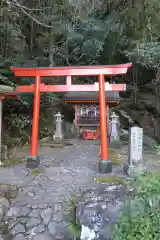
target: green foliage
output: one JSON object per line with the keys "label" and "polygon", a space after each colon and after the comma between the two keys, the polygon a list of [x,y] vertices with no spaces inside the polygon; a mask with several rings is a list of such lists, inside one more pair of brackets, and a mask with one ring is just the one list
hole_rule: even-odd
{"label": "green foliage", "polygon": [[160,156],[160,145],[155,145],[156,155],[159,156]]}
{"label": "green foliage", "polygon": [[74,240],[79,239],[80,234],[81,230],[81,226],[76,216],[77,204],[76,200],[73,198],[72,197],[69,201],[68,205],[65,212],[65,217],[66,221],[68,224],[68,229],[71,235],[73,236]]}
{"label": "green foliage", "polygon": [[159,60],[160,50],[159,38],[160,22],[160,5],[159,1],[151,0],[148,0],[144,1],[140,1],[131,8],[128,8],[126,14],[127,12],[127,20],[126,37],[128,37],[128,45],[124,52],[131,60],[141,64],[147,67],[155,68],[159,68],[160,64]]}
{"label": "green foliage", "polygon": [[6,7],[5,3],[3,6],[3,0],[1,4],[0,2],[0,10],[1,8],[0,15],[0,37],[1,35],[0,44],[0,83],[7,84],[13,86],[13,82],[8,79],[9,74],[10,76],[9,67],[12,65],[16,64],[18,60],[19,63],[23,57],[24,59],[23,51],[25,47],[25,40],[24,42],[25,37],[23,34],[22,30],[19,25],[17,20],[21,17],[20,16],[18,12],[10,11],[10,9]]}
{"label": "green foliage", "polygon": [[135,177],[129,184],[134,190],[134,196],[126,202],[116,225],[114,235],[114,240],[120,240],[124,239],[129,240],[135,240],[139,239],[143,240],[148,239],[152,240],[156,240],[160,239],[160,173],[146,173]]}
{"label": "green foliage", "polygon": [[[118,18],[114,19],[110,14],[106,14],[106,6],[102,0],[89,1],[82,1],[67,0],[63,1],[55,0],[42,1],[34,2],[29,0],[24,6],[17,2],[3,2],[0,6],[1,10],[0,15],[0,32],[1,36],[0,45],[0,84],[3,84],[14,87],[18,84],[22,85],[34,83],[34,79],[21,78],[21,79],[14,78],[9,69],[10,66],[20,66],[33,67],[46,66],[69,65],[81,65],[100,64],[97,60],[103,50],[103,46],[106,38],[111,31],[116,32]],[[5,122],[9,126],[8,131],[20,139],[28,140],[28,135],[25,130],[30,131],[33,98],[33,94],[20,94],[20,102],[7,101],[4,103],[5,113],[4,111]],[[42,95],[41,100],[41,121],[45,113],[47,107],[52,105],[58,97],[55,93]],[[45,81],[51,84],[56,79],[45,79]],[[88,77],[85,81],[91,81]],[[12,108],[12,112],[8,111]],[[58,83],[61,80],[57,79]]]}

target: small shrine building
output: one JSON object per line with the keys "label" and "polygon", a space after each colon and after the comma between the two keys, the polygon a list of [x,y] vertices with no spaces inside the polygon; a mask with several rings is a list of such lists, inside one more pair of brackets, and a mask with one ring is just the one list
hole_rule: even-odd
{"label": "small shrine building", "polygon": [[[99,98],[99,94],[96,92],[67,92],[63,98],[65,102],[65,103],[73,105],[74,110],[75,112],[74,123],[75,131],[78,137],[79,136],[80,136],[85,139],[98,139],[100,135],[100,117]],[[119,92],[117,91],[106,91],[106,115],[108,126],[108,131],[110,131],[109,122],[109,118],[111,110],[110,108],[111,108],[116,105],[119,104],[120,99]],[[108,138],[110,133],[111,132],[108,132]]]}

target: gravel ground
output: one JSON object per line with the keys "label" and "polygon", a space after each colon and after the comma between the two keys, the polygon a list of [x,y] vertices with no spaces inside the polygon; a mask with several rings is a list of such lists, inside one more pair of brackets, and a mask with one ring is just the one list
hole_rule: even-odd
{"label": "gravel ground", "polygon": [[[97,168],[99,145],[97,145],[92,142],[73,140],[73,145],[58,149],[47,147],[40,149],[40,154],[43,155],[43,159],[39,168],[40,170],[40,174],[35,175],[23,165],[19,165],[9,168],[4,168],[0,169],[0,183],[7,184],[15,184],[19,186],[21,190],[16,198],[12,203],[10,208],[6,216],[9,224],[9,230],[16,240],[30,239],[33,240],[51,240],[49,239],[60,240],[67,239],[68,235],[63,213],[65,204],[72,195],[76,195],[85,190],[97,187],[100,185],[93,179],[101,174],[97,173]],[[121,166],[116,166],[113,170],[112,174],[123,175],[122,168]]]}
{"label": "gravel ground", "polygon": [[47,240],[52,239],[67,239],[67,229],[64,222],[63,209],[65,204],[72,195],[76,195],[82,191],[94,187],[98,186],[94,179],[97,174],[97,163],[98,159],[97,157],[99,146],[88,142],[78,142],[77,140],[73,140],[74,145],[67,146],[63,148],[56,149],[47,147],[40,149],[40,154],[43,154],[43,159],[39,168],[41,174],[35,175],[23,165],[19,165],[10,168],[0,169],[0,182],[4,184],[17,184],[21,190],[8,211],[6,218],[8,219],[10,233],[15,236],[15,239],[26,237],[26,239],[30,239],[34,240],[39,239]]}

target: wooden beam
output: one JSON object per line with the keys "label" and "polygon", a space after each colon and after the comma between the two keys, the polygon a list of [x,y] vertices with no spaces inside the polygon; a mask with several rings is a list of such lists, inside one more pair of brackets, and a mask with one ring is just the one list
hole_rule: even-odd
{"label": "wooden beam", "polygon": [[[79,104],[77,105],[82,104],[98,104],[99,102],[99,100],[64,100],[65,103],[72,104]],[[111,104],[119,104],[120,102],[119,98],[118,100],[107,100],[106,98],[106,103]]]}
{"label": "wooden beam", "polygon": [[[46,85],[42,83],[40,85],[40,92],[89,92],[89,91],[93,92],[97,92],[99,91],[99,87],[98,83],[87,85],[72,85],[69,83],[65,85]],[[105,84],[105,91],[125,91],[126,89],[126,84],[109,84],[107,81]],[[16,92],[34,92],[35,86],[34,84],[30,85],[23,85],[19,86],[16,88]]]}
{"label": "wooden beam", "polygon": [[38,76],[42,77],[53,76],[97,76],[101,74],[109,76],[117,75],[126,74],[129,67],[130,68],[132,65],[132,63],[129,63],[125,64],[114,65],[96,66],[77,66],[65,67],[45,68],[29,68],[17,67],[13,67],[10,69],[14,72],[15,76],[24,77],[33,77]]}

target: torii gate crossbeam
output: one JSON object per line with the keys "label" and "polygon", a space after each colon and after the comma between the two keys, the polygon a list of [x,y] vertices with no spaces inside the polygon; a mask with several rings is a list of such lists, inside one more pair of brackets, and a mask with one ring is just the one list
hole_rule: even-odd
{"label": "torii gate crossbeam", "polygon": [[[78,66],[47,68],[26,68],[20,67],[11,68],[15,75],[19,77],[35,77],[35,83],[31,85],[24,85],[16,87],[16,92],[34,92],[33,118],[32,127],[31,152],[27,162],[29,166],[36,167],[39,165],[40,159],[38,155],[38,128],[39,124],[40,102],[40,92],[69,92],[73,91],[77,92],[82,91],[87,93],[89,91],[94,91],[99,92],[100,116],[100,124],[101,146],[101,152],[102,158],[99,163],[99,170],[104,173],[112,171],[112,162],[108,158],[108,148],[107,131],[106,108],[106,91],[126,91],[126,84],[113,84],[105,83],[105,75],[110,76],[118,75],[127,73],[127,70],[133,65],[130,63],[126,64],[101,66],[84,66],[78,67]],[[98,83],[90,85],[72,85],[71,80],[71,76],[98,76]],[[41,82],[41,77],[45,77],[48,76],[66,76],[66,84],[62,85],[46,85]]]}

